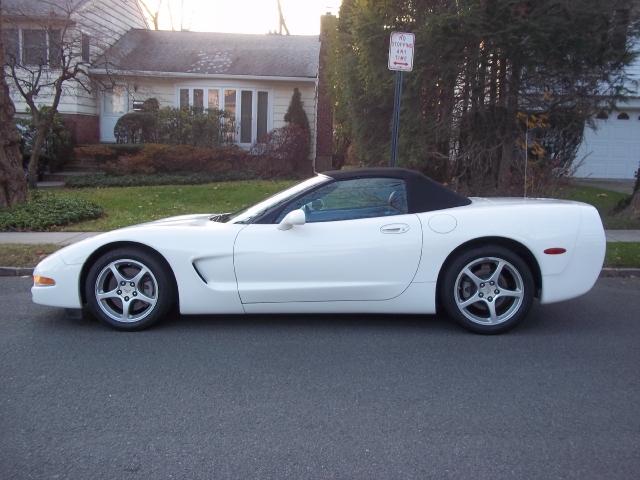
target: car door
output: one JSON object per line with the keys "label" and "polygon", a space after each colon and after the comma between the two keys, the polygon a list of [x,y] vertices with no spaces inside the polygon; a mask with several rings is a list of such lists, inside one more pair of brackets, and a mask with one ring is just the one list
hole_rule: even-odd
{"label": "car door", "polygon": [[[234,262],[240,297],[243,303],[284,302],[367,301],[385,300],[400,295],[412,281],[420,259],[422,243],[422,233],[420,221],[416,215],[407,213],[406,188],[402,179],[363,178],[333,182],[292,202],[283,209],[272,224],[250,224],[239,233],[234,247]],[[289,212],[301,208],[306,212],[306,223],[284,231],[277,228],[280,220]]]}

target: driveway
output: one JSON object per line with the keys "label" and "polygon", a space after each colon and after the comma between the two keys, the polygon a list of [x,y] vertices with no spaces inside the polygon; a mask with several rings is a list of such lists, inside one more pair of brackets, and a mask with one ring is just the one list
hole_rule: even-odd
{"label": "driveway", "polygon": [[588,296],[566,303],[535,308],[527,323],[510,334],[492,337],[474,336],[438,317],[332,316],[189,317],[168,321],[151,330],[137,333],[117,333],[89,320],[71,319],[58,310],[30,304],[28,279],[0,278],[0,478],[119,479],[504,479],[632,479],[640,473],[640,279],[603,279]]}

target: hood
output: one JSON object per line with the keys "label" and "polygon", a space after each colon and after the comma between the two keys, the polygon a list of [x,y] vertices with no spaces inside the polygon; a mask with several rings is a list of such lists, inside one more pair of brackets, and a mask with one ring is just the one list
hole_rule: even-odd
{"label": "hood", "polygon": [[210,218],[216,214],[208,213],[206,214],[193,214],[170,217],[131,226],[126,228],[131,228],[143,226],[181,227],[194,227],[207,225],[211,222]]}

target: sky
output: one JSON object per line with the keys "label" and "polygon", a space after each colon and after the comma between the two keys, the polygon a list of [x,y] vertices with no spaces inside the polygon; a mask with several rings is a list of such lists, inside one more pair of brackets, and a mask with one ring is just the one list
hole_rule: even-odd
{"label": "sky", "polygon": [[[182,19],[182,28],[194,31],[207,31],[263,34],[278,30],[278,19],[277,0],[143,0],[153,11],[161,1],[160,29],[171,29],[171,17],[173,17],[173,28],[179,31]],[[314,35],[319,34],[319,26],[320,16],[327,12],[337,14],[341,0],[280,0],[287,27],[292,35]]]}

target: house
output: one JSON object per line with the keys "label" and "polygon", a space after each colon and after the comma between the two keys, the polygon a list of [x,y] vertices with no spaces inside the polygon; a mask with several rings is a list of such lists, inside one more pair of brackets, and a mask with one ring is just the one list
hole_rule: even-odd
{"label": "house", "polygon": [[311,131],[315,131],[316,90],[320,44],[317,36],[294,36],[162,31],[131,29],[92,64],[91,76],[114,87],[99,91],[98,101],[100,116],[100,142],[114,142],[113,130],[118,117],[150,98],[156,98],[162,106],[178,107],[215,108],[225,110],[236,116],[236,141],[242,146],[249,146],[268,131],[284,125],[284,118],[295,87],[300,90]]}
{"label": "house", "polygon": [[[316,153],[320,40],[319,36],[302,36],[260,35],[150,30],[137,0],[71,0],[73,31],[79,37],[77,58],[88,66],[88,79],[92,87],[89,92],[77,86],[65,90],[59,109],[78,143],[114,142],[114,126],[121,116],[140,107],[143,101],[155,97],[161,106],[219,108],[232,113],[236,120],[236,143],[248,147],[266,132],[284,125],[284,117],[295,88],[300,91],[312,135],[311,159],[315,159],[317,153],[325,164],[331,159],[331,114],[324,114],[323,141],[319,142],[320,150]],[[3,0],[3,26],[6,48],[21,62],[46,63],[46,70],[55,71],[55,63],[50,46],[55,44],[56,25],[64,16],[64,9],[70,0],[54,0],[50,2],[35,0]],[[26,114],[27,106],[14,87],[12,95],[18,114]],[[43,105],[48,100],[44,91],[41,96]],[[327,112],[330,108],[328,104],[319,108]],[[328,102],[327,94],[319,97]]]}
{"label": "house", "polygon": [[[3,26],[3,41],[7,55],[33,72],[41,71],[43,75],[55,76],[56,64],[55,45],[62,31],[66,29],[68,36],[78,38],[77,42],[65,39],[69,45],[76,46],[77,61],[87,64],[101,54],[132,28],[148,28],[145,17],[137,0],[53,0],[49,1],[35,0],[2,0]],[[61,99],[59,110],[76,140],[80,143],[90,143],[99,141],[99,109],[96,90],[87,91],[75,82],[69,82]],[[11,94],[18,115],[26,115],[28,106],[9,78]],[[46,89],[39,94],[36,104],[51,104],[51,92]]]}
{"label": "house", "polygon": [[601,111],[594,120],[594,126],[585,126],[584,137],[576,158],[577,167],[574,176],[580,178],[633,179],[640,163],[640,57],[626,70],[629,79],[625,86],[629,92],[624,102],[619,103],[616,110],[609,112]]}

